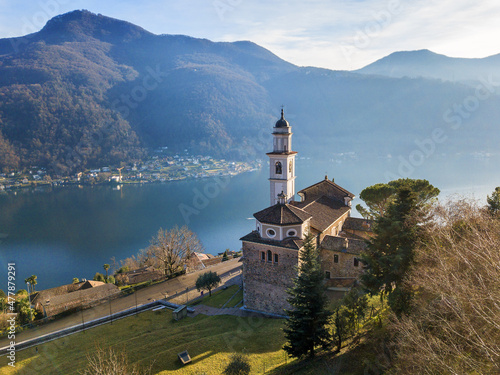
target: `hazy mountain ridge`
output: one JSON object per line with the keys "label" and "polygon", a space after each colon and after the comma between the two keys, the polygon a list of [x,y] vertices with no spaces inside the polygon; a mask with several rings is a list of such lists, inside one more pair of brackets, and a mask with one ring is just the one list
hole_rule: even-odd
{"label": "hazy mountain ridge", "polygon": [[490,75],[500,78],[500,54],[498,54],[484,58],[454,58],[432,52],[428,50],[419,50],[415,51],[407,51],[395,52],[355,72],[365,74],[373,74],[399,78],[404,77],[415,78],[419,77],[439,79],[446,81],[467,82],[471,82],[475,83],[482,78],[486,78]]}
{"label": "hazy mountain ridge", "polygon": [[[473,89],[463,84],[424,79],[392,78],[308,67],[300,68],[281,59],[267,50],[251,42],[220,43],[178,35],[155,35],[130,23],[83,11],[75,11],[54,18],[39,32],[23,38],[0,39],[0,169],[35,164],[66,172],[87,166],[113,164],[143,156],[146,148],[165,146],[175,149],[189,148],[193,151],[234,158],[261,157],[267,149],[262,143],[262,134],[268,134],[279,113],[279,106],[285,104],[286,116],[294,127],[296,148],[305,154],[321,151],[332,153],[351,151],[381,155],[406,151],[414,146],[415,139],[428,136],[435,127],[443,126],[443,114],[474,93]],[[452,140],[442,152],[452,152],[459,145],[460,151],[477,149],[492,126],[497,126],[500,113],[497,95],[476,108],[468,126],[450,134]],[[493,143],[497,136],[487,138]]]}

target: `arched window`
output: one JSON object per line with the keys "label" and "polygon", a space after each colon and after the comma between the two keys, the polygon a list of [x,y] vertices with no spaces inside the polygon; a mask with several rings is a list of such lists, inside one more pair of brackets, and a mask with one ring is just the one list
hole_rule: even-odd
{"label": "arched window", "polygon": [[276,162],[275,166],[276,172],[276,174],[282,174],[282,166],[281,162],[277,161],[279,162]]}
{"label": "arched window", "polygon": [[272,253],[269,249],[267,252],[267,260],[268,262],[272,262]]}

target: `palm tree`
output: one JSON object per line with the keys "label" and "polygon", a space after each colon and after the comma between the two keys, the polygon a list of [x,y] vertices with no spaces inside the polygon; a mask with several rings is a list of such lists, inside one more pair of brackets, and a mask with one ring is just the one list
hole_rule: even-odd
{"label": "palm tree", "polygon": [[106,273],[106,282],[108,282],[108,271],[110,267],[110,265],[108,264],[104,264],[103,267]]}
{"label": "palm tree", "polygon": [[28,294],[31,294],[31,277],[29,277],[25,279],[25,284],[27,284],[27,290]]}
{"label": "palm tree", "polygon": [[35,286],[37,283],[37,276],[35,275],[33,275],[29,278],[31,278],[32,291],[34,294],[35,290]]}
{"label": "palm tree", "polygon": [[[25,283],[30,284],[31,288],[29,288],[28,286],[28,293],[30,294],[35,292],[35,286],[37,283],[37,276],[35,275],[31,275],[29,278],[25,279]],[[31,289],[31,292],[30,290]]]}

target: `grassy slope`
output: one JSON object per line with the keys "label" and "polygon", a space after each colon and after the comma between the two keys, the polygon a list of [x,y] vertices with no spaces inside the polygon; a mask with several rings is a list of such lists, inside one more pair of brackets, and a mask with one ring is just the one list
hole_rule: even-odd
{"label": "grassy slope", "polygon": [[229,287],[229,288],[212,293],[211,298],[207,292],[202,298],[201,298],[189,305],[195,306],[201,304],[213,307],[220,308],[228,301],[229,301],[234,294],[238,292],[226,307],[235,307],[242,299],[242,293],[241,289],[238,293],[239,285],[233,285]]}
{"label": "grassy slope", "polygon": [[[284,339],[281,329],[283,321],[275,319],[251,319],[228,316],[219,316],[209,317],[200,315],[194,318],[187,318],[178,322],[173,321],[169,309],[159,312],[145,312],[136,317],[127,318],[81,333],[76,334],[38,346],[38,353],[32,348],[17,352],[17,368],[20,374],[75,374],[86,365],[86,354],[94,349],[96,341],[104,347],[112,346],[118,350],[126,350],[130,362],[147,365],[153,362],[154,373],[169,374],[220,374],[227,363],[231,352],[249,352],[252,368],[261,372],[265,364],[267,369],[277,366],[284,361],[284,354],[281,349]],[[176,354],[187,349],[193,361],[189,366],[182,368]],[[15,374],[13,370],[6,366],[6,358],[2,356],[0,374]]]}
{"label": "grassy slope", "polygon": [[[261,374],[265,371],[275,375],[295,374],[300,375],[323,375],[337,373],[352,375],[371,373],[380,373],[375,348],[364,343],[364,339],[359,343],[352,343],[338,355],[333,355],[331,351],[321,353],[313,360],[300,361],[287,359],[282,349],[285,339],[282,331],[283,323],[282,319],[246,318],[230,316],[214,316],[210,317],[201,315],[176,322],[172,320],[170,310],[165,309],[158,312],[147,312],[81,333],[76,334],[38,346],[38,354],[33,347],[17,353],[17,374],[38,374],[42,375],[75,374],[87,364],[87,353],[92,352],[97,342],[103,347],[113,346],[118,352],[124,350],[128,355],[130,363],[138,363],[146,367],[153,362],[153,374],[221,374],[228,361],[231,354],[235,352],[246,352],[249,356],[253,374]],[[237,292],[239,286],[234,286],[224,290],[218,291],[211,297],[205,296],[200,303],[220,307]],[[181,367],[176,354],[187,349],[193,361],[189,366]],[[0,357],[0,374],[15,374],[14,370],[6,366],[7,357]],[[366,320],[366,328],[378,326],[376,318]],[[236,303],[240,297],[237,293],[230,304]],[[373,298],[371,303],[378,305]]]}
{"label": "grassy slope", "polygon": [[208,292],[204,293],[204,296],[196,301],[189,305],[195,306],[201,304],[213,307],[220,308],[225,304],[238,289],[240,287],[237,285],[233,285],[228,288],[224,290],[220,290],[216,292],[212,292],[212,296],[209,296]]}
{"label": "grassy slope", "polygon": [[239,289],[232,299],[229,302],[226,306],[227,308],[234,307],[240,307],[242,303],[243,299],[243,289]]}
{"label": "grassy slope", "polygon": [[[103,347],[113,346],[116,350],[125,350],[131,363],[139,363],[146,366],[153,362],[154,373],[167,374],[220,374],[228,362],[230,354],[234,352],[248,352],[254,374],[276,367],[285,362],[285,356],[281,348],[285,341],[281,329],[284,321],[275,319],[251,318],[251,319],[229,316],[219,316],[209,317],[200,315],[194,318],[187,318],[178,322],[171,320],[171,310],[161,310],[161,312],[147,312],[90,330],[38,346],[38,354],[33,347],[17,353],[17,369],[19,374],[75,374],[86,365],[87,353],[92,352],[97,342]],[[198,302],[219,308],[238,291],[239,286],[233,286],[225,290],[218,291],[210,297],[206,296]],[[187,349],[194,363],[182,368],[176,354]],[[15,374],[13,370],[6,366],[6,357],[0,358],[0,374]],[[230,303],[239,302],[238,293]]]}

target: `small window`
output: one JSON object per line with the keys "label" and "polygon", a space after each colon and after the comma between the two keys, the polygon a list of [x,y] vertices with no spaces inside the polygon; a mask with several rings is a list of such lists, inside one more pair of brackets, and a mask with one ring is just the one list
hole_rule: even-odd
{"label": "small window", "polygon": [[326,271],[325,274],[325,279],[330,279],[331,277],[331,275],[330,271]]}
{"label": "small window", "polygon": [[267,232],[266,232],[268,236],[268,237],[273,238],[277,235],[276,234],[275,230],[271,229],[267,229]]}
{"label": "small window", "polygon": [[296,236],[297,232],[294,230],[290,230],[287,232],[287,236],[289,237],[293,237]]}
{"label": "small window", "polygon": [[339,258],[338,254],[334,254],[334,263],[338,263],[339,262]]}
{"label": "small window", "polygon": [[265,254],[266,253],[262,251],[261,254],[261,260],[264,261],[265,261],[266,257]]}
{"label": "small window", "polygon": [[268,262],[272,262],[272,253],[269,249],[267,252],[267,260]]}
{"label": "small window", "polygon": [[354,267],[358,267],[359,265],[359,260],[356,258],[354,258]]}
{"label": "small window", "polygon": [[274,262],[277,263],[278,263],[279,258],[278,254],[274,254]]}
{"label": "small window", "polygon": [[260,225],[257,226],[257,230],[260,234]]}

